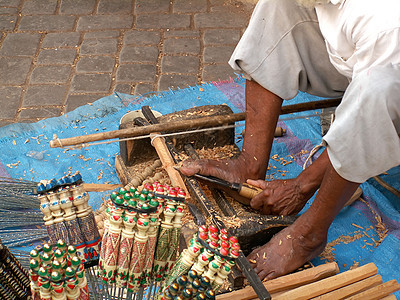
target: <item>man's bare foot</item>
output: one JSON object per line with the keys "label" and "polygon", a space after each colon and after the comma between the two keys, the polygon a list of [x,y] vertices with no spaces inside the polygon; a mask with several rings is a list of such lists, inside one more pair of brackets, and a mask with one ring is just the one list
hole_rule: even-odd
{"label": "man's bare foot", "polygon": [[290,273],[318,255],[322,252],[326,244],[326,237],[327,233],[320,231],[316,228],[311,228],[306,218],[300,217],[294,224],[276,234],[267,244],[254,250],[248,257],[248,259],[261,280],[268,280]]}
{"label": "man's bare foot", "polygon": [[307,185],[307,189],[302,186],[301,181],[297,178],[293,179],[283,180],[278,180],[267,182],[263,180],[248,180],[247,183],[260,188],[264,190],[250,201],[250,206],[254,209],[259,210],[262,214],[271,215],[294,215],[301,211],[306,203],[313,195],[317,189],[317,187],[309,189]]}
{"label": "man's bare foot", "polygon": [[260,172],[260,167],[258,163],[249,159],[243,153],[236,159],[215,160],[207,159],[193,160],[189,159],[183,162],[180,171],[183,175],[191,176],[197,173],[216,177],[231,182],[235,182],[239,183],[244,182],[248,179],[258,179],[265,178],[265,166],[261,166],[262,170]]}

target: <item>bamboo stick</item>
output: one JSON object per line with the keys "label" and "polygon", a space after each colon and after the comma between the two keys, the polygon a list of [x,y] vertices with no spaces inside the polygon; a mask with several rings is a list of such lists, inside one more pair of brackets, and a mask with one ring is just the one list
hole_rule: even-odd
{"label": "bamboo stick", "polygon": [[381,299],[399,290],[400,290],[400,286],[398,282],[394,279],[379,285],[346,299],[352,300],[367,299],[371,300],[380,299]]}
{"label": "bamboo stick", "polygon": [[357,282],[344,287],[333,291],[312,299],[315,300],[324,300],[337,299],[337,300],[346,298],[369,289],[376,286],[380,284],[382,284],[382,278],[380,275],[377,275],[373,276]]}
{"label": "bamboo stick", "polygon": [[[129,128],[80,136],[62,139],[57,138],[50,141],[50,148],[70,146],[79,144],[111,139],[134,137],[146,135],[156,132],[170,132],[182,130],[187,130],[197,128],[207,128],[245,120],[245,112],[240,113],[205,117],[194,119],[177,121],[150,125],[142,127],[140,126]],[[341,99],[328,99],[317,101],[284,106],[281,108],[281,114],[285,114],[297,112],[332,107],[336,106],[340,104]]]}
{"label": "bamboo stick", "polygon": [[[323,279],[336,274],[339,272],[338,265],[334,262],[332,262],[308,269],[274,279],[267,281],[263,283],[266,289],[271,293],[276,293],[281,291],[288,290]],[[217,296],[216,300],[237,300],[256,299],[257,296],[252,287],[248,286],[246,288],[236,291],[219,295]]]}
{"label": "bamboo stick", "polygon": [[378,272],[377,267],[372,263],[370,263],[352,270],[347,271],[331,277],[309,284],[299,287],[284,293],[274,298],[274,300],[290,300],[295,299],[300,300],[313,298],[329,292],[335,290],[377,274]]}

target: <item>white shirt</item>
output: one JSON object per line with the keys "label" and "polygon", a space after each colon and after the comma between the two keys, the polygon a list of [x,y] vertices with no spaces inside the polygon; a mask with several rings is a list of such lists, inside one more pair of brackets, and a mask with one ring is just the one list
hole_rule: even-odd
{"label": "white shirt", "polygon": [[377,65],[400,64],[400,0],[330,0],[329,4],[321,4],[316,6],[316,10],[321,31],[325,39],[327,48],[331,62],[340,73],[346,76],[350,80],[362,71]]}

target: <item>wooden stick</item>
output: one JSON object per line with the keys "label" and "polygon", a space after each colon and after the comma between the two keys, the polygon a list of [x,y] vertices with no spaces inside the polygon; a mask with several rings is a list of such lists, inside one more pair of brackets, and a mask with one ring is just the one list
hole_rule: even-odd
{"label": "wooden stick", "polygon": [[101,184],[87,183],[83,183],[83,187],[85,191],[90,192],[101,192],[109,190],[111,190],[122,187],[122,185],[120,184]]}
{"label": "wooden stick", "polygon": [[157,137],[158,133],[152,133],[152,143],[162,163],[163,167],[166,171],[171,181],[172,186],[183,188],[187,196],[189,196],[186,186],[179,172],[174,168],[175,164],[173,158],[168,149],[163,137]]}
{"label": "wooden stick", "polygon": [[396,296],[392,294],[383,298],[380,299],[382,300],[397,300]]}
{"label": "wooden stick", "polygon": [[[281,291],[288,290],[323,279],[336,274],[339,272],[338,265],[334,262],[332,262],[308,269],[274,279],[267,281],[263,283],[267,290],[271,293],[276,293]],[[258,297],[251,286],[246,287],[246,288],[236,291],[219,295],[217,296],[217,300],[237,300],[254,299]]]}
{"label": "wooden stick", "polygon": [[377,274],[378,271],[376,266],[372,263],[370,263],[352,270],[347,271],[331,277],[309,284],[302,286],[284,293],[274,298],[274,300],[289,300],[293,299],[302,300],[313,298],[356,282]]}
{"label": "wooden stick", "polygon": [[[120,138],[134,137],[146,135],[156,132],[170,132],[182,130],[187,130],[197,128],[208,128],[245,120],[245,112],[240,113],[204,117],[195,119],[185,120],[149,125],[144,127],[140,126],[118,130],[68,138],[62,139],[57,138],[50,141],[50,148],[62,147],[97,141]],[[325,100],[283,106],[280,114],[286,114],[296,112],[332,107],[336,106],[340,104],[341,99],[329,99]]]}
{"label": "wooden stick", "polygon": [[381,299],[399,290],[400,290],[400,286],[398,282],[394,279],[379,285],[360,293],[348,298],[350,300],[368,299],[370,300]]}
{"label": "wooden stick", "polygon": [[377,275],[373,276],[357,282],[344,287],[333,291],[312,299],[324,300],[337,299],[343,299],[364,291],[376,286],[380,284],[382,284],[382,278],[380,275]]}

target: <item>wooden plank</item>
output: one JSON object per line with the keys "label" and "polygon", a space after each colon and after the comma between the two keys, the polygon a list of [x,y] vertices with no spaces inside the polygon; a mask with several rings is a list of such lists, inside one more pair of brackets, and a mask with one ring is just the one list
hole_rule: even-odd
{"label": "wooden plank", "polygon": [[[332,262],[308,269],[291,274],[283,276],[264,282],[263,284],[267,290],[271,293],[275,293],[288,290],[326,278],[335,275],[339,272],[339,268],[335,262]],[[255,299],[258,297],[250,285],[246,288],[236,291],[220,295],[217,296],[217,300],[240,300]]]}
{"label": "wooden plank", "polygon": [[304,300],[319,296],[329,292],[343,287],[361,280],[365,279],[378,273],[377,267],[372,263],[370,263],[352,270],[347,271],[310,284],[305,285],[289,291],[282,294],[274,298],[274,300],[290,300],[295,299],[300,300]]}
{"label": "wooden plank", "polygon": [[400,290],[400,286],[398,282],[394,279],[379,285],[346,299],[353,300],[359,300],[363,299],[374,300],[382,299],[384,297],[388,296],[393,293],[399,290]]}
{"label": "wooden plank", "polygon": [[333,291],[312,299],[317,300],[321,300],[342,299],[352,296],[356,294],[364,291],[376,286],[380,284],[382,284],[382,278],[379,274],[374,276],[370,277],[339,289]]}

